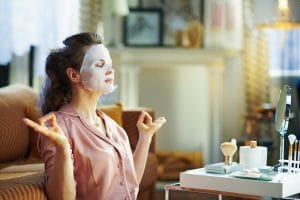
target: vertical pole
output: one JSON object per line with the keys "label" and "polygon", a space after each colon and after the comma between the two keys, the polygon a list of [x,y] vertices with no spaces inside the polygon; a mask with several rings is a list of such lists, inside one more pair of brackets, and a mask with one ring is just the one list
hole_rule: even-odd
{"label": "vertical pole", "polygon": [[169,189],[165,188],[165,200],[169,200]]}
{"label": "vertical pole", "polygon": [[30,47],[29,58],[29,64],[28,62],[29,68],[28,67],[29,72],[28,70],[29,78],[29,83],[28,81],[29,86],[33,87],[34,71],[34,63],[35,47],[33,46]]}
{"label": "vertical pole", "polygon": [[222,195],[220,194],[218,194],[218,200],[222,200]]}

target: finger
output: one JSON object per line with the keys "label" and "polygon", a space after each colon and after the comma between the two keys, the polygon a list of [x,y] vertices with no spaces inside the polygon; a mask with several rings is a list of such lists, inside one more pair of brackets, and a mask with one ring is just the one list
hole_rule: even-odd
{"label": "finger", "polygon": [[146,112],[142,111],[138,119],[137,124],[140,125],[138,124],[143,124],[143,122],[145,117],[145,113]]}
{"label": "finger", "polygon": [[33,128],[33,130],[48,138],[49,138],[54,141],[56,140],[56,134],[53,134],[55,133],[48,129],[47,128],[47,127],[42,126],[35,122],[29,119],[25,118],[23,120],[25,124],[32,128]]}
{"label": "finger", "polygon": [[51,117],[49,121],[51,126],[53,126],[57,127],[58,126],[56,117],[54,113],[51,113]]}
{"label": "finger", "polygon": [[159,124],[164,125],[162,124],[166,123],[166,118],[165,117],[161,117],[157,119],[152,123],[155,124]]}
{"label": "finger", "polygon": [[42,126],[46,127],[46,126],[46,122],[49,122],[49,124],[47,124],[47,125],[52,126],[57,126],[56,118],[54,113],[50,113],[46,115],[45,115],[39,119],[39,124]]}
{"label": "finger", "polygon": [[40,126],[40,125],[32,120],[31,120],[27,118],[23,118],[23,122],[28,126],[32,128],[35,128],[36,126]]}
{"label": "finger", "polygon": [[161,117],[159,118],[153,122],[152,130],[153,132],[157,132],[163,125],[166,121],[167,120],[163,117]]}
{"label": "finger", "polygon": [[152,133],[156,133],[161,127],[161,125],[160,124],[156,124],[151,127],[151,131]]}
{"label": "finger", "polygon": [[43,135],[48,136],[49,134],[48,130],[44,127],[37,123],[27,118],[23,118],[23,122],[28,126],[35,130],[37,132],[41,133]]}
{"label": "finger", "polygon": [[152,118],[150,114],[144,111],[145,113],[146,124],[149,125],[152,123]]}

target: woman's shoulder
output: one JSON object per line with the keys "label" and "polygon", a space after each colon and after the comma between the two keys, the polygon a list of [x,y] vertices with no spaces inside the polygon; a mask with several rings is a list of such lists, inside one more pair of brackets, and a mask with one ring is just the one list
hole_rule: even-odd
{"label": "woman's shoulder", "polygon": [[60,109],[54,112],[58,114],[58,115],[67,116],[79,116],[79,113],[69,104],[65,104],[63,105],[59,108]]}
{"label": "woman's shoulder", "polygon": [[75,115],[71,115],[71,114],[59,111],[54,111],[56,112],[52,112],[55,114],[58,125],[62,127],[62,128],[64,127],[66,128],[73,127],[73,125],[80,123],[80,117]]}
{"label": "woman's shoulder", "polygon": [[65,120],[71,121],[76,120],[79,116],[79,114],[68,104],[66,104],[62,106],[59,110],[55,111],[52,112],[55,114],[55,115],[58,121],[67,121]]}
{"label": "woman's shoulder", "polygon": [[67,130],[71,127],[73,127],[73,125],[78,123],[79,116],[77,114],[64,109],[60,109],[57,111],[56,111],[51,112],[55,115],[57,123],[64,131],[68,132]]}

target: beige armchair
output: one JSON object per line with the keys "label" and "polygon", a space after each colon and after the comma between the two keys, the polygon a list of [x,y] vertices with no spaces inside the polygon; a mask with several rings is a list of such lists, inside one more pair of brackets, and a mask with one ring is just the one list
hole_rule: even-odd
{"label": "beige armchair", "polygon": [[[37,107],[37,103],[38,95],[29,87],[21,85],[13,85],[0,88],[0,200],[28,199],[35,200],[42,200],[47,199],[44,188],[44,166],[38,153],[36,146],[37,134],[26,127],[22,121],[22,117],[27,117],[36,121],[41,115]],[[123,126],[128,134],[132,149],[134,149],[138,139],[138,132],[136,127],[136,123],[141,109],[126,110],[119,104],[100,108],[105,112]],[[150,150],[144,175],[140,187],[138,199],[155,199],[155,184],[157,177],[157,159],[155,153],[155,145],[153,140]],[[154,118],[154,111],[147,109],[147,110]]]}

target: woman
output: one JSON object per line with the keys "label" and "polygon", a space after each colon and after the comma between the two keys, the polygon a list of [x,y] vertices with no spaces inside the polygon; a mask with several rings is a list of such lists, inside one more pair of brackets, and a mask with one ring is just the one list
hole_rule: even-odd
{"label": "woman", "polygon": [[41,97],[43,117],[36,123],[28,119],[24,119],[25,124],[40,133],[38,145],[45,164],[46,182],[46,189],[49,199],[136,199],[140,182],[144,171],[147,156],[152,137],[155,132],[167,121],[163,117],[153,121],[147,112],[142,112],[136,125],[139,131],[139,140],[133,156],[130,149],[128,138],[124,130],[105,114],[96,108],[98,100],[101,96],[114,91],[114,72],[109,52],[101,42],[100,37],[94,33],[81,33],[69,37],[63,42],[65,46],[49,55],[46,64],[46,70],[47,78],[44,91]]}

